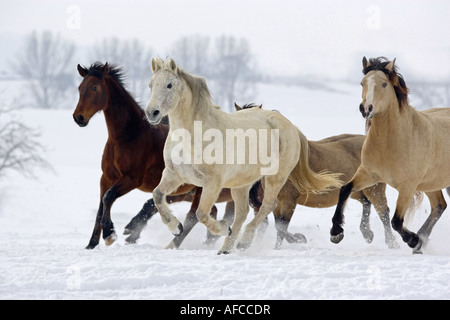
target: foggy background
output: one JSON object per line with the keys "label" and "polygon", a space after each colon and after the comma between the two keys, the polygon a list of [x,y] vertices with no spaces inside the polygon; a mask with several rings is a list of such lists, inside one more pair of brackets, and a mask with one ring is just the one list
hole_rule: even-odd
{"label": "foggy background", "polygon": [[[206,78],[215,102],[230,111],[233,103],[257,102],[261,95],[255,85],[259,83],[272,83],[301,86],[317,89],[332,90],[334,82],[359,82],[361,78],[361,60],[364,55],[368,57],[385,56],[391,59],[396,58],[401,72],[414,95],[415,108],[450,105],[450,18],[450,3],[446,1],[273,1],[160,0],[144,1],[99,0],[95,1],[36,1],[26,0],[10,1],[0,0],[0,100],[31,107],[50,108],[73,108],[77,98],[78,75],[76,69],[78,63],[88,67],[94,61],[115,63],[125,69],[128,87],[143,106],[147,103],[150,93],[147,85],[151,76],[150,61],[153,56],[172,57],[185,69]],[[8,94],[10,86],[19,88],[20,94]]]}

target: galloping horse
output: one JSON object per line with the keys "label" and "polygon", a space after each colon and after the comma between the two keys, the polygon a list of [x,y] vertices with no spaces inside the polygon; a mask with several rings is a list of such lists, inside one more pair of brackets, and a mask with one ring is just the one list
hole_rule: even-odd
{"label": "galloping horse", "polygon": [[[92,249],[98,245],[102,229],[105,243],[110,246],[117,238],[110,215],[111,206],[116,199],[136,188],[148,192],[152,192],[159,182],[164,168],[163,151],[164,144],[169,130],[168,126],[163,124],[152,126],[146,121],[144,113],[137,103],[123,86],[122,74],[119,68],[106,64],[94,63],[88,69],[78,65],[78,72],[83,78],[79,88],[80,99],[73,114],[74,121],[81,127],[87,126],[92,116],[99,111],[103,110],[108,131],[108,139],[104,148],[101,166],[103,171],[100,182],[100,203],[95,222],[94,229],[87,248]],[[153,199],[149,199],[145,204],[138,215],[126,228],[126,234],[132,234],[127,238],[127,242],[135,242],[148,219],[157,212]],[[171,202],[180,201],[192,201],[201,194],[201,190],[196,191],[194,185],[183,185],[167,200]],[[224,190],[217,201],[230,201],[229,190]],[[199,202],[194,201],[191,211],[195,211],[195,204]]]}
{"label": "galloping horse", "polygon": [[[238,247],[245,248],[251,244],[257,226],[274,208],[276,198],[280,189],[289,178],[297,187],[316,192],[324,191],[342,185],[335,174],[318,174],[309,169],[307,163],[299,162],[302,157],[300,152],[307,152],[298,129],[279,113],[256,108],[228,114],[213,104],[209,90],[204,79],[190,75],[177,66],[173,59],[162,60],[156,57],[152,62],[152,70],[154,74],[150,82],[152,95],[145,112],[150,123],[158,124],[164,115],[169,115],[170,129],[164,149],[165,168],[160,182],[153,192],[154,200],[163,221],[174,234],[180,233],[180,222],[171,212],[165,197],[186,182],[204,188],[196,214],[200,222],[206,225],[212,234],[227,236],[219,253],[229,253],[233,248],[242,225],[248,213],[249,191],[254,182],[262,178],[265,183],[265,195],[260,211],[247,226]],[[235,205],[235,217],[231,230],[225,220],[219,221],[210,218],[209,213],[222,188],[230,188]],[[245,147],[245,136],[253,141],[249,146],[259,145],[259,154],[251,153]],[[214,141],[203,149],[204,141]],[[234,147],[236,136],[238,141],[237,152]]]}
{"label": "galloping horse", "polygon": [[[309,151],[309,166],[316,172],[327,170],[336,173],[341,173],[342,181],[349,181],[361,163],[361,149],[365,139],[363,135],[344,134],[317,141],[308,141]],[[276,246],[280,247],[284,238],[289,242],[306,242],[306,238],[300,233],[293,235],[287,230],[297,204],[308,207],[323,208],[334,206],[338,202],[339,190],[335,189],[328,192],[307,194],[296,189],[288,180],[281,190],[277,198],[277,205],[273,212],[277,231],[277,241]],[[370,228],[369,221],[371,206],[373,204],[383,224],[385,233],[385,241],[389,248],[394,248],[398,246],[395,240],[389,221],[389,210],[385,193],[386,184],[380,183],[369,188],[351,193],[351,197],[361,203],[363,207],[360,228],[364,238],[368,243],[372,242],[374,235]],[[259,209],[263,195],[263,191],[260,181],[252,187],[250,194],[250,201],[255,210]],[[235,104],[235,109],[240,110],[255,107],[262,107],[250,104],[242,107]]]}
{"label": "galloping horse", "polygon": [[[419,112],[408,104],[408,91],[404,79],[397,71],[395,60],[389,61],[385,58],[373,58],[368,61],[364,56],[363,61],[364,78],[361,83],[363,100],[360,106],[360,111],[366,120],[367,136],[362,148],[361,164],[352,179],[341,188],[337,207],[332,221],[331,242],[338,243],[343,239],[343,207],[351,191],[361,190],[380,182],[385,182],[397,190],[398,195],[395,213],[392,220],[392,226],[415,253],[421,253],[421,248],[425,246],[431,231],[447,206],[441,190],[450,185],[450,123],[450,108],[434,108]],[[403,225],[405,214],[417,191],[426,193],[431,205],[431,214],[416,235]]]}

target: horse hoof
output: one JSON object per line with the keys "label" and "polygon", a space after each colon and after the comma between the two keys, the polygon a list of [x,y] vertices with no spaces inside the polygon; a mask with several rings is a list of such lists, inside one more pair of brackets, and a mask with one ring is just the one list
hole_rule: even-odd
{"label": "horse hoof", "polygon": [[388,248],[391,249],[399,249],[400,247],[400,246],[397,242],[396,240],[391,240],[387,242]]}
{"label": "horse hoof", "polygon": [[303,234],[299,233],[295,233],[294,235],[293,233],[293,239],[292,237],[293,243],[300,243],[304,244],[307,243],[307,239],[306,238]]}
{"label": "horse hoof", "polygon": [[371,231],[366,231],[364,235],[363,233],[363,236],[367,243],[369,243],[369,244],[373,242],[374,237],[374,233]]}
{"label": "horse hoof", "polygon": [[123,234],[124,235],[130,235],[132,232],[133,231],[127,228],[125,228]]}
{"label": "horse hoof", "polygon": [[344,235],[345,234],[341,233],[337,235],[331,235],[330,238],[331,242],[337,244],[341,242],[344,237]]}
{"label": "horse hoof", "polygon": [[117,239],[117,235],[113,232],[112,234],[104,239],[106,246],[109,246],[113,244]]}
{"label": "horse hoof", "polygon": [[219,250],[217,254],[218,255],[226,255],[230,254],[230,251],[223,250]]}
{"label": "horse hoof", "polygon": [[174,241],[172,241],[163,249],[177,249],[179,248],[175,245]]}
{"label": "horse hoof", "polygon": [[413,247],[413,245],[416,241],[415,239],[408,243],[409,246],[413,248],[413,251],[412,253],[415,254],[423,254],[422,249],[422,244],[423,246],[422,240],[418,237],[417,236],[417,242],[415,246]]}
{"label": "horse hoof", "polygon": [[89,244],[84,248],[87,250],[92,250],[98,245],[96,244]]}
{"label": "horse hoof", "polygon": [[177,227],[172,233],[174,236],[180,236],[183,232],[183,226],[180,222]]}
{"label": "horse hoof", "polygon": [[132,235],[131,235],[125,239],[126,243],[129,244],[136,244],[138,239],[140,238]]}
{"label": "horse hoof", "polygon": [[240,242],[237,245],[237,249],[242,252],[246,250],[250,247],[250,243]]}

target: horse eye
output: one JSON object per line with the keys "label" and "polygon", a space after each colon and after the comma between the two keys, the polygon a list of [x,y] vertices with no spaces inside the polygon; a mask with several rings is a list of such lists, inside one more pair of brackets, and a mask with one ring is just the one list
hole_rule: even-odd
{"label": "horse eye", "polygon": [[172,84],[170,82],[167,86],[167,88],[170,88],[168,89],[172,88]]}
{"label": "horse eye", "polygon": [[384,89],[387,85],[387,83],[383,83],[382,86]]}
{"label": "horse eye", "polygon": [[97,86],[95,86],[91,89],[94,91],[97,91]]}

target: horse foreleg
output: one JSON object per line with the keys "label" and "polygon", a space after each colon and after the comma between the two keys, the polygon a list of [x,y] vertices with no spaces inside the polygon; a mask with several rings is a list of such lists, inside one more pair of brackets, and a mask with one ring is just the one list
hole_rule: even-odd
{"label": "horse foreleg", "polygon": [[346,202],[350,195],[352,191],[353,187],[353,182],[350,182],[340,188],[339,198],[332,221],[332,227],[330,231],[330,240],[334,243],[339,243],[343,239],[344,235],[343,222],[344,224],[344,216],[343,212]]}
{"label": "horse foreleg", "polygon": [[[447,204],[444,198],[441,189],[440,191],[425,193],[429,199],[431,207],[431,212],[429,216],[423,225],[417,233],[422,242],[422,248],[426,246],[427,243],[432,230],[446,208]],[[414,253],[420,253],[419,251]],[[417,249],[420,250],[421,248]]]}
{"label": "horse foreleg", "polygon": [[371,203],[367,197],[363,195],[362,200],[359,202],[362,202],[363,210],[360,225],[360,230],[363,236],[367,243],[371,243],[373,241],[374,235],[374,234],[370,227],[370,219],[371,207]]}
{"label": "horse foreleg", "polygon": [[87,245],[86,249],[90,250],[95,248],[99,243],[99,241],[101,233],[101,221],[103,213],[103,202],[101,199],[100,203],[96,216],[94,228],[88,245]]}
{"label": "horse foreleg", "polygon": [[363,190],[365,195],[369,200],[372,204],[377,212],[380,219],[382,223],[384,228],[385,238],[385,242],[391,249],[395,248],[399,248],[399,246],[392,231],[389,214],[390,210],[387,204],[386,193],[386,184],[382,183],[379,183],[371,187]]}
{"label": "horse foreleg", "polygon": [[157,208],[154,202],[153,198],[146,201],[143,207],[140,211],[127,225],[124,230],[124,235],[130,235],[126,238],[126,242],[131,244],[136,242],[140,237],[141,232],[147,224],[148,220],[155,214],[158,212]]}
{"label": "horse foreleg", "polygon": [[198,221],[205,225],[211,233],[213,235],[225,236],[231,234],[231,229],[230,229],[226,220],[217,221],[211,217],[210,213],[221,191],[220,184],[212,182],[210,184],[203,186],[203,189],[198,208],[197,209],[196,214]]}
{"label": "horse foreleg", "polygon": [[344,221],[344,216],[343,212],[346,202],[353,191],[358,191],[364,189],[373,185],[378,182],[376,178],[366,172],[365,169],[360,166],[355,174],[351,180],[345,185],[340,188],[339,198],[334,215],[332,219],[332,227],[330,231],[330,238],[331,242],[337,244],[343,239],[344,235],[344,231],[343,227]]}
{"label": "horse foreleg", "polygon": [[233,223],[231,229],[232,233],[227,236],[224,241],[221,248],[217,254],[228,254],[233,248],[238,236],[242,226],[246,219],[249,211],[249,193],[251,186],[244,186],[246,187],[231,189],[231,194],[234,204],[234,218]]}
{"label": "horse foreleg", "polygon": [[108,189],[102,199],[103,203],[103,213],[101,221],[101,224],[103,232],[103,238],[106,245],[110,245],[116,241],[117,237],[111,217],[110,211],[112,206],[116,199],[122,196],[132,190],[136,188],[136,185],[131,178],[127,176],[123,176],[120,180],[115,183],[112,187]]}
{"label": "horse foreleg", "polygon": [[166,225],[173,235],[178,236],[183,232],[183,226],[179,221],[172,213],[170,209],[166,200],[166,196],[172,193],[179,187],[183,184],[178,175],[171,171],[166,167],[163,171],[161,180],[158,186],[154,189],[153,193],[155,204],[160,214],[162,221]]}

